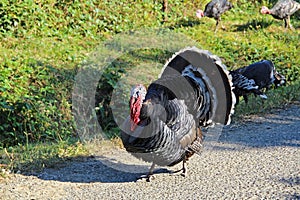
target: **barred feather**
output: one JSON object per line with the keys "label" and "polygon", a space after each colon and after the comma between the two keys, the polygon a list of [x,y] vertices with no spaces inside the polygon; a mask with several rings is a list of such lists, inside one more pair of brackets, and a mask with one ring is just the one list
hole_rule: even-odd
{"label": "barred feather", "polygon": [[277,19],[284,19],[293,14],[300,9],[300,4],[297,2],[293,0],[279,0],[270,10],[272,16]]}
{"label": "barred feather", "polygon": [[205,6],[204,15],[204,16],[211,17],[212,17],[217,20],[221,17],[221,13],[222,14],[228,10],[229,10],[233,7],[231,3],[229,1],[225,0],[212,0]]}
{"label": "barred feather", "polygon": [[203,136],[200,128],[214,123],[227,124],[230,122],[230,115],[232,114],[235,101],[232,91],[231,77],[219,58],[206,51],[202,51],[194,47],[184,49],[176,54],[167,62],[159,79],[150,84],[147,90],[141,110],[140,120],[137,128],[132,131],[129,125],[130,117],[123,123],[121,134],[122,141],[126,150],[136,157],[148,162],[164,166],[172,166],[182,161],[185,162],[191,155],[202,152],[202,144]]}
{"label": "barred feather", "polygon": [[263,88],[269,89],[273,83],[278,87],[279,86],[285,84],[286,81],[284,76],[277,72],[274,65],[272,61],[268,60],[264,60],[257,62],[245,67],[240,68],[236,70],[230,72],[233,78],[233,82],[234,90],[233,90],[237,98],[237,103],[240,96],[243,96],[247,103],[247,95],[252,94],[258,95],[265,100],[267,97],[262,91]]}
{"label": "barred feather", "polygon": [[274,8],[269,9],[265,6],[264,5],[261,9],[261,13],[264,14],[268,14],[272,15],[275,19],[283,19],[286,26],[284,27],[293,29],[293,28],[290,22],[290,16],[300,9],[300,3],[297,2],[293,0],[280,0],[272,7]]}

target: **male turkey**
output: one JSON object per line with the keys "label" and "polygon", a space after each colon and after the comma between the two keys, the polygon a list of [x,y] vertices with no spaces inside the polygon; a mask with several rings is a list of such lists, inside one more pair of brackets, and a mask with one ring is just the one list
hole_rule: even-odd
{"label": "male turkey", "polygon": [[196,15],[198,18],[207,17],[213,18],[216,20],[216,24],[215,31],[216,33],[218,25],[221,20],[221,15],[228,10],[230,10],[233,6],[229,1],[225,0],[211,0],[205,7],[204,13],[202,10],[198,10],[196,11]]}
{"label": "male turkey", "polygon": [[275,19],[283,19],[285,24],[285,28],[291,28],[292,30],[292,26],[290,23],[290,16],[300,9],[300,4],[297,2],[293,0],[280,0],[272,7],[274,8],[268,9],[266,6],[262,6],[261,11],[262,14],[268,14],[272,15]]}
{"label": "male turkey", "polygon": [[227,124],[230,122],[230,115],[232,114],[235,98],[232,92],[232,84],[227,71],[218,58],[205,51],[200,50],[195,47],[191,47],[183,50],[175,54],[165,66],[159,79],[150,84],[147,90],[143,85],[137,85],[131,90],[130,103],[130,116],[124,123],[122,127],[121,136],[122,141],[126,150],[136,157],[148,162],[153,162],[146,179],[150,181],[155,165],[166,166],[174,166],[183,160],[182,175],[185,176],[186,172],[185,162],[195,153],[201,153],[203,136],[200,128],[214,123]]}
{"label": "male turkey", "polygon": [[272,61],[268,60],[264,60],[257,62],[250,65],[230,72],[232,76],[233,80],[234,92],[237,100],[237,104],[239,101],[239,97],[242,96],[247,104],[248,100],[247,94],[248,95],[251,93],[258,95],[263,99],[267,99],[267,97],[262,91],[263,88],[269,89],[273,83],[277,87],[283,85],[286,81],[284,76],[277,72],[274,65]]}

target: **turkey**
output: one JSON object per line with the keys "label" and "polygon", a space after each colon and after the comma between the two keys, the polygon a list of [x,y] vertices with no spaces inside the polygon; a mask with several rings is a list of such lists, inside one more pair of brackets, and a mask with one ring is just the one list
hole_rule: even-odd
{"label": "turkey", "polygon": [[268,9],[266,6],[262,6],[261,11],[262,14],[268,14],[272,15],[275,19],[283,19],[285,24],[285,28],[289,28],[292,29],[292,25],[290,23],[290,16],[300,9],[300,5],[298,2],[291,0],[280,0],[272,7],[274,8]]}
{"label": "turkey", "polygon": [[196,11],[196,15],[198,18],[207,17],[213,18],[216,20],[216,24],[215,31],[216,33],[218,25],[221,20],[221,15],[228,10],[229,10],[234,6],[229,1],[225,0],[211,0],[205,7],[204,13],[202,10],[198,10]]}
{"label": "turkey", "polygon": [[201,152],[203,138],[201,127],[212,125],[215,123],[222,124],[229,124],[235,101],[235,97],[232,91],[232,85],[229,73],[218,57],[214,56],[207,51],[200,50],[195,47],[189,47],[175,54],[165,66],[162,73],[158,79],[150,84],[147,89],[144,85],[139,84],[132,88],[129,102],[130,106],[130,115],[123,124],[121,130],[121,138],[124,146],[127,151],[136,157],[152,164],[146,178],[148,182],[152,176],[155,165],[164,166],[173,166],[181,162],[184,163],[181,170],[184,177],[186,174],[186,168],[185,163],[193,154]]}
{"label": "turkey", "polygon": [[259,90],[259,86],[257,85],[253,79],[249,79],[238,72],[236,71],[230,71],[231,77],[232,75],[233,87],[234,87],[233,91],[236,97],[236,104],[240,103],[239,102],[239,97],[242,95],[246,103],[248,102],[248,98],[247,95],[251,93],[258,95],[262,98],[265,99],[267,99],[267,97],[263,92]]}
{"label": "turkey", "polygon": [[277,87],[285,84],[286,80],[284,76],[276,71],[275,67],[272,61],[268,60],[263,60],[258,62],[257,62],[250,65],[230,72],[231,76],[232,75],[234,90],[236,97],[237,104],[239,101],[239,97],[242,96],[247,104],[248,100],[247,94],[248,95],[251,93],[258,95],[263,99],[267,99],[267,97],[262,91],[263,88],[269,89],[273,83]]}

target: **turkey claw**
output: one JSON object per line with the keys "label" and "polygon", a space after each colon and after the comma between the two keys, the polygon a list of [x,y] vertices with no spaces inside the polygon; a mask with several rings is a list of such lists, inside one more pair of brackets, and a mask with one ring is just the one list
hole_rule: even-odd
{"label": "turkey claw", "polygon": [[186,173],[184,172],[183,171],[180,175],[184,177],[186,177]]}
{"label": "turkey claw", "polygon": [[155,179],[156,178],[152,175],[150,175],[146,178],[146,182],[150,182],[150,181]]}
{"label": "turkey claw", "polygon": [[152,174],[147,174],[149,175],[144,175],[140,176],[137,180],[138,181],[146,180],[146,182],[149,182],[155,179],[154,175]]}
{"label": "turkey claw", "polygon": [[176,171],[171,172],[174,174],[178,174],[177,173],[181,172],[180,175],[184,177],[186,177],[186,170],[184,169],[180,169]]}

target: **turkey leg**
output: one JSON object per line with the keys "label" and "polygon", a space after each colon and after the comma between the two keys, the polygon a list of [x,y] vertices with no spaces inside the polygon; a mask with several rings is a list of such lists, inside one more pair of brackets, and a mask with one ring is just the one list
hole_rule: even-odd
{"label": "turkey leg", "polygon": [[216,33],[217,32],[217,28],[219,24],[220,20],[221,19],[217,19],[216,22],[216,26],[214,32]]}
{"label": "turkey leg", "polygon": [[152,164],[147,175],[143,175],[137,179],[139,180],[140,179],[144,179],[145,178],[147,182],[149,182],[154,178],[153,173],[155,167],[155,163],[152,163]]}

